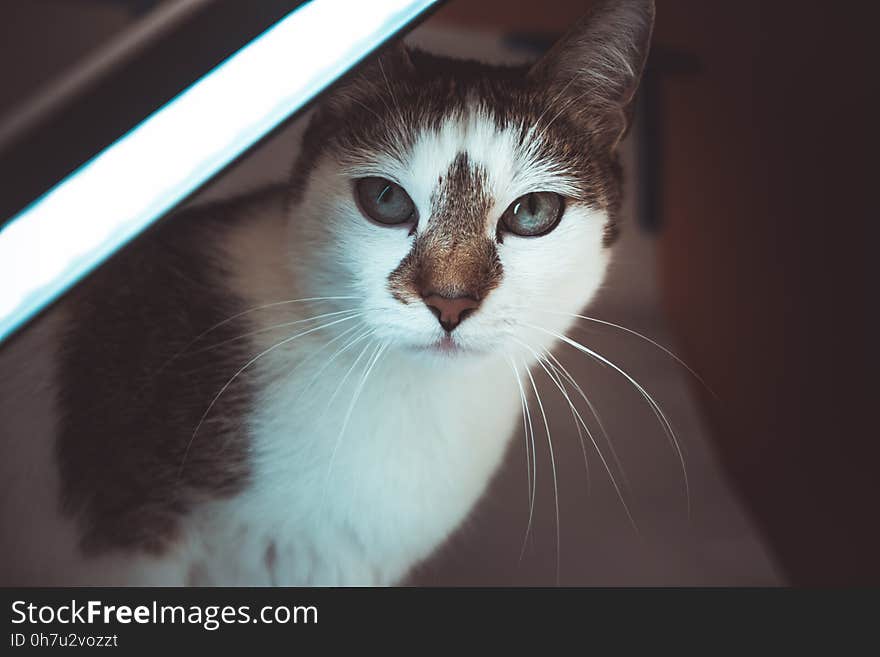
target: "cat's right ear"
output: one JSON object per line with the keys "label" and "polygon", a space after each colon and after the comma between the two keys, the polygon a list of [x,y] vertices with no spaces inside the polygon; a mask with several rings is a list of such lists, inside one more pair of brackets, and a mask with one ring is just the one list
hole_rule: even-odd
{"label": "cat's right ear", "polygon": [[531,70],[529,76],[532,82],[548,89],[550,98],[560,107],[560,111],[569,111],[589,121],[591,129],[600,132],[612,149],[625,134],[631,118],[633,101],[649,50],[655,12],[653,0],[599,0],[594,2],[589,12],[569,30]]}
{"label": "cat's right ear", "polygon": [[382,48],[379,52],[370,56],[354,69],[321,103],[324,107],[335,113],[344,114],[355,105],[366,102],[368,99],[388,94],[392,82],[408,78],[415,70],[403,40],[397,40]]}

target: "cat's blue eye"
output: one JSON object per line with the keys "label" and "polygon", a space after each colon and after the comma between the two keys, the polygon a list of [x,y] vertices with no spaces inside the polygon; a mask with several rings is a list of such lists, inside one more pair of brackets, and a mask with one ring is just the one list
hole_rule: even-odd
{"label": "cat's blue eye", "polygon": [[556,227],[564,211],[564,200],[560,195],[552,192],[532,192],[516,199],[505,211],[501,219],[502,226],[510,232],[520,236],[533,237],[540,236],[548,233]]}
{"label": "cat's blue eye", "polygon": [[407,193],[402,187],[391,181],[380,177],[366,177],[356,181],[355,192],[359,207],[371,219],[379,223],[387,225],[396,225],[413,222],[416,218],[416,210],[413,202]]}

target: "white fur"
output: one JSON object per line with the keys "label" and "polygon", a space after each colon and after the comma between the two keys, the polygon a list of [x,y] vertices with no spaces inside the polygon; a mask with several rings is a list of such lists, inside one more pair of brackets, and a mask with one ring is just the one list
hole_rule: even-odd
{"label": "white fur", "polygon": [[[71,578],[92,583],[233,584],[391,584],[399,581],[459,526],[486,488],[499,465],[520,412],[519,388],[510,364],[512,357],[519,368],[534,361],[519,340],[541,349],[551,345],[550,337],[526,326],[533,323],[559,333],[568,329],[569,319],[540,309],[577,312],[597,291],[608,263],[602,240],[605,215],[572,204],[555,230],[539,239],[508,236],[498,247],[504,278],[479,309],[455,331],[465,351],[448,356],[426,349],[443,335],[436,319],[424,304],[400,304],[387,289],[388,276],[409,251],[414,238],[403,229],[376,226],[361,215],[352,197],[352,175],[379,175],[394,179],[410,192],[421,218],[420,231],[432,221],[429,201],[434,184],[460,151],[487,169],[494,203],[486,221],[486,235],[493,235],[500,215],[511,201],[528,191],[568,191],[573,183],[563,171],[543,163],[477,110],[449,120],[439,131],[421,136],[404,162],[380,158],[355,173],[326,156],[317,163],[301,202],[284,217],[278,204],[261,208],[223,241],[234,273],[232,285],[249,307],[305,297],[352,296],[358,299],[284,305],[249,314],[255,330],[338,310],[357,309],[364,314],[277,346],[281,340],[318,324],[309,322],[253,335],[253,353],[271,350],[251,368],[261,391],[248,422],[254,468],[251,486],[233,499],[205,504],[187,520],[185,541],[162,561],[139,558],[126,563],[109,558],[78,563],[74,523],[57,513],[58,483],[3,473],[5,498],[33,499],[38,511],[32,520],[54,533],[36,541],[35,561],[59,564],[51,573],[29,573],[22,579],[56,582]],[[46,420],[10,468],[51,459],[52,401],[39,410],[6,401],[3,425],[19,435],[42,412]],[[35,549],[34,531],[20,541],[5,539],[3,549],[19,554]],[[53,370],[48,353],[44,365],[30,364],[31,376],[51,381]],[[24,513],[5,503],[3,522],[28,523]],[[327,364],[337,349],[367,330],[374,332]],[[24,347],[23,354],[38,351],[37,344]],[[331,347],[309,357],[336,337]]]}

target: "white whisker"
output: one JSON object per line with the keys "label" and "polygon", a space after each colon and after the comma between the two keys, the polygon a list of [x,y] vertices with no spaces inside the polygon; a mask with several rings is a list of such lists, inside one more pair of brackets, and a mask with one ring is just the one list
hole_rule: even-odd
{"label": "white whisker", "polygon": [[367,311],[357,310],[341,310],[315,316],[272,325],[251,331],[202,348],[191,353],[191,355],[196,355],[245,338],[280,329],[331,317],[337,317],[341,315],[347,315],[352,318],[364,315]]}
{"label": "white whisker", "polygon": [[554,362],[554,370],[560,372],[562,376],[570,382],[587,406],[596,421],[599,431],[608,447],[613,459],[618,472],[622,479],[622,483],[625,488],[630,488],[629,480],[616,451],[599,413],[580,385],[571,374],[553,354],[548,350],[544,350],[544,354]]}
{"label": "white whisker", "polygon": [[531,455],[529,446],[528,421],[526,413],[527,400],[519,378],[519,374],[515,367],[512,360],[509,359],[518,385],[520,397],[525,444],[527,484],[527,497],[530,507],[530,520],[533,510],[533,505],[534,501],[532,487]]}
{"label": "white whisker", "polygon": [[[519,372],[514,360],[508,355],[508,361],[512,368],[519,389],[524,416],[524,425],[526,444],[527,470],[528,471],[530,461],[532,470],[529,476],[529,517],[519,557],[520,563],[524,555],[533,521],[535,497],[536,493],[536,459],[534,434],[527,396],[523,387]],[[531,442],[532,457],[529,457],[529,442]]]}
{"label": "white whisker", "polygon": [[531,141],[538,143],[544,140],[547,130],[553,121],[549,122],[540,132],[536,139],[533,132],[540,127],[540,122],[551,108],[556,106],[556,104],[563,95],[577,78],[577,76],[572,76],[569,80],[560,90],[547,105],[531,127],[529,134]]}
{"label": "white whisker", "polygon": [[[575,407],[571,401],[568,395],[563,392],[564,397],[569,406],[570,413],[573,419],[582,453],[584,462],[587,490],[589,495],[592,489],[591,478],[591,474],[584,436],[581,427],[583,426],[590,438],[591,442],[595,442],[589,429],[580,417]],[[553,378],[558,387],[563,384],[559,378],[558,370],[543,357],[540,355],[536,354],[537,359],[547,374]],[[556,376],[552,376],[550,372],[543,366],[546,364],[550,366]]]}
{"label": "white whisker", "polygon": [[581,319],[616,329],[628,333],[645,341],[659,349],[674,360],[685,369],[717,400],[719,398],[699,374],[692,368],[681,358],[671,350],[653,339],[635,330],[619,324],[606,320],[580,314],[540,308],[531,308],[538,311]]}
{"label": "white whisker", "polygon": [[530,328],[544,332],[560,340],[600,362],[612,368],[624,377],[641,395],[647,402],[656,416],[675,451],[679,459],[682,471],[687,505],[687,513],[689,518],[691,513],[690,487],[683,453],[670,423],[652,396],[631,376],[615,364],[600,354],[565,336],[541,327],[528,324],[523,324]]}
{"label": "white whisker", "polygon": [[[576,418],[576,427],[580,423],[589,438],[601,461],[617,494],[620,501],[630,522],[637,534],[640,534],[638,527],[626,502],[621,489],[618,484],[610,468],[608,463],[599,447],[597,442],[570,397],[562,381],[553,375],[545,365],[545,360],[525,343],[520,342],[521,345],[533,353],[537,359],[539,364],[557,387],[569,405],[571,411]],[[584,449],[583,437],[579,430],[582,449]],[[584,456],[586,459],[586,454],[584,450]],[[549,367],[553,367],[551,363]]]}
{"label": "white whisker", "polygon": [[210,333],[232,321],[246,315],[257,311],[289,304],[298,303],[322,301],[347,300],[359,300],[361,297],[345,296],[336,296],[332,297],[312,297],[275,302],[254,307],[235,314],[223,320],[203,331],[189,342],[181,349],[164,362],[160,367],[150,374],[150,379],[153,380],[173,362],[189,350],[195,344]]}
{"label": "white whisker", "polygon": [[535,394],[541,413],[547,437],[553,477],[554,496],[554,500],[556,520],[556,583],[559,584],[560,580],[560,569],[561,539],[558,488],[556,465],[555,457],[547,417],[535,382],[530,370],[526,367],[526,373],[528,376]]}
{"label": "white whisker", "polygon": [[[317,381],[326,369],[334,362],[336,358],[361,341],[368,338],[373,335],[376,331],[375,329],[367,329],[353,338],[330,356],[306,386],[300,391],[299,396],[302,397]],[[354,328],[363,328],[364,324],[362,323]]]}
{"label": "white whisker", "polygon": [[[335,337],[325,343],[311,353],[305,358],[295,364],[291,371],[295,370],[302,367],[317,356],[326,349],[339,340],[362,328],[364,325],[362,322],[345,330]],[[220,451],[225,450],[225,449],[229,441],[227,439]]]}
{"label": "white whisker", "polygon": [[320,330],[323,330],[341,322],[348,321],[353,318],[345,317],[326,324],[303,331],[285,339],[266,349],[250,360],[243,366],[229,379],[215,396],[201,417],[190,439],[187,444],[178,473],[178,480],[182,474],[186,460],[197,433],[215,404],[232,383],[247,369],[261,358],[284,345],[289,343],[298,338]]}
{"label": "white whisker", "polygon": [[339,382],[327,402],[321,414],[317,419],[316,424],[320,424],[320,423],[329,411],[333,403],[347,380],[371,345],[370,343],[367,343],[358,355],[346,373]]}
{"label": "white whisker", "polygon": [[378,58],[377,61],[380,71],[385,82],[390,96],[397,112],[400,123],[400,128],[404,129],[407,124],[402,111],[401,107],[398,103],[384,69],[381,58]]}
{"label": "white whisker", "polygon": [[378,121],[382,122],[383,120],[381,116],[371,108],[356,98],[354,97],[350,97],[347,99],[358,105],[365,110],[369,112],[375,116]]}
{"label": "white whisker", "polygon": [[337,453],[347,428],[353,411],[367,381],[371,372],[387,347],[388,343],[378,344],[366,366],[360,381],[353,394],[352,399],[347,409],[336,441],[333,448],[325,475],[324,484],[322,494],[322,501],[324,500]]}

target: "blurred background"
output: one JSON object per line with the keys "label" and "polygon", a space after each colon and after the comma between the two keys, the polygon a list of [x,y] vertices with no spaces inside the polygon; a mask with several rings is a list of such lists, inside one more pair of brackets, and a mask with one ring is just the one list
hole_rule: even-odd
{"label": "blurred background", "polygon": [[[618,457],[608,462],[639,531],[634,529],[595,450],[588,450],[589,474],[567,404],[549,380],[538,378],[541,397],[548,410],[559,481],[559,544],[557,553],[553,484],[545,437],[538,428],[537,497],[532,527],[520,557],[529,516],[524,435],[515,437],[504,469],[470,520],[435,557],[413,574],[412,584],[579,585],[698,585],[855,584],[880,581],[878,434],[870,412],[874,397],[876,276],[867,264],[877,213],[872,208],[876,74],[870,49],[871,9],[804,2],[658,0],[655,38],[636,123],[623,152],[629,179],[624,229],[608,284],[587,314],[635,329],[678,352],[711,386],[717,401],[668,355],[631,335],[587,323],[573,336],[616,362],[652,393],[669,418],[682,445],[690,486],[691,512],[688,516],[681,464],[649,407],[626,381],[567,348],[556,352],[596,405]],[[107,0],[0,0],[0,121],[22,102],[66,73],[166,2]],[[587,0],[449,0],[409,36],[407,41],[450,54],[504,61],[533,59],[589,7]],[[231,195],[261,182],[284,178],[295,155],[301,119],[278,132],[189,202]],[[606,457],[611,450],[597,433]]]}

